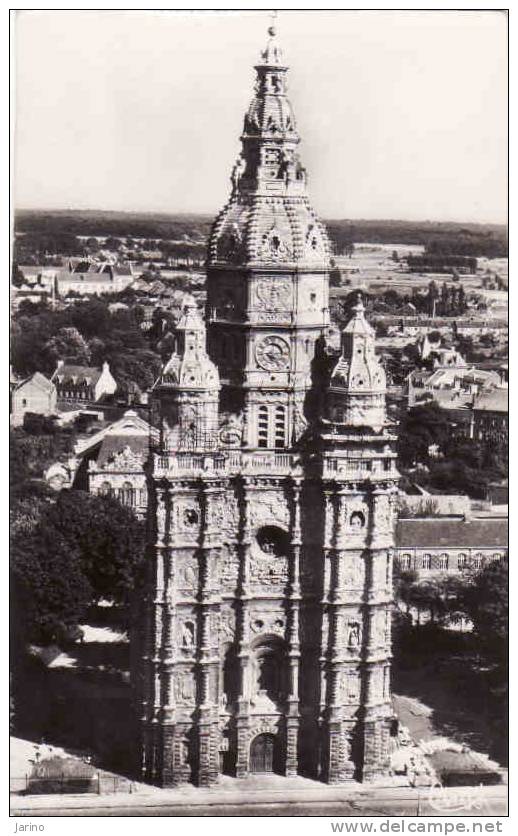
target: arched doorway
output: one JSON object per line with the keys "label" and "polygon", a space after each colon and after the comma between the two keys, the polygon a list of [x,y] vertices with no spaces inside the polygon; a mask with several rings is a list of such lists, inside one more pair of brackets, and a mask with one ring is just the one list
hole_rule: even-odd
{"label": "arched doorway", "polygon": [[251,743],[250,752],[250,773],[272,773],[274,769],[275,735],[264,733],[255,737]]}

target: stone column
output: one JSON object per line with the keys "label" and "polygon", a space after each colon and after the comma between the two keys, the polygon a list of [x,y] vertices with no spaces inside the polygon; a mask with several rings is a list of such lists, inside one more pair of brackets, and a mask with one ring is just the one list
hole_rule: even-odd
{"label": "stone column", "polygon": [[346,633],[347,617],[351,602],[350,597],[351,591],[345,589],[345,564],[347,553],[346,519],[347,513],[347,494],[338,490],[334,496],[334,513],[333,548],[331,552],[334,564],[330,579],[329,600],[330,614],[330,642],[328,658],[328,677],[329,681],[326,716],[329,740],[329,751],[327,777],[328,783],[339,783],[354,779],[355,765],[351,758],[351,723],[344,723],[343,692],[341,685],[347,673],[348,652],[346,648]]}
{"label": "stone column", "polygon": [[240,564],[240,579],[238,596],[239,600],[239,620],[236,626],[236,636],[238,643],[238,655],[240,675],[240,691],[236,719],[237,746],[236,765],[236,777],[247,777],[249,770],[249,708],[250,700],[248,676],[250,658],[249,635],[250,565],[251,536],[249,482],[245,477],[242,482],[241,522],[239,542]]}
{"label": "stone column", "polygon": [[290,691],[288,697],[288,714],[286,720],[286,753],[285,772],[287,776],[296,775],[298,771],[299,698],[299,675],[300,653],[299,616],[301,596],[300,585],[301,516],[300,502],[301,498],[301,491],[300,480],[293,480],[292,487],[291,540],[290,580],[288,597],[289,605],[288,653],[290,669]]}
{"label": "stone column", "polygon": [[391,579],[387,577],[387,556],[393,542],[392,538],[393,512],[390,487],[380,485],[372,495],[373,522],[370,546],[370,571],[368,576],[369,584],[366,590],[367,611],[366,620],[365,673],[365,698],[363,724],[363,755],[362,780],[372,780],[387,772],[389,759],[389,740],[392,711],[390,700],[390,681],[389,677],[391,653],[390,642],[390,612],[392,604],[392,592]]}
{"label": "stone column", "polygon": [[217,782],[219,770],[218,753],[218,722],[217,679],[220,657],[215,654],[214,639],[212,628],[220,609],[220,599],[214,597],[215,558],[220,547],[217,543],[217,531],[213,524],[213,510],[214,496],[218,486],[203,484],[201,494],[202,518],[202,530],[200,538],[200,625],[199,646],[200,693],[198,729],[198,785],[208,786]]}

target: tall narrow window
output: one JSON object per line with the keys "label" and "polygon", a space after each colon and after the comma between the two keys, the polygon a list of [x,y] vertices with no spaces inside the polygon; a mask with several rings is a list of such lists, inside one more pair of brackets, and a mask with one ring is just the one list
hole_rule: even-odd
{"label": "tall narrow window", "polygon": [[268,426],[269,424],[268,407],[264,406],[259,406],[258,423],[258,447],[262,447],[264,448],[268,447]]}
{"label": "tall narrow window", "polygon": [[285,407],[281,406],[277,406],[275,410],[275,448],[284,448],[286,441],[286,426]]}

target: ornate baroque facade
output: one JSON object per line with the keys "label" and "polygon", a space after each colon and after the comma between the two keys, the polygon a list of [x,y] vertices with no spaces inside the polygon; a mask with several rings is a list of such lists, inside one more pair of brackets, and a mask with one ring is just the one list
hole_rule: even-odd
{"label": "ornate baroque facade", "polygon": [[216,219],[209,242],[206,327],[194,306],[188,305],[178,327],[176,351],[165,366],[153,392],[161,415],[161,440],[149,473],[149,579],[145,601],[145,627],[133,646],[139,660],[135,685],[140,706],[142,775],[164,787],[190,781],[205,786],[216,782],[221,771],[243,777],[252,772],[302,773],[330,783],[377,778],[387,769],[392,716],[390,686],[392,574],[391,557],[397,472],[390,431],[385,418],[385,376],[374,352],[374,335],[359,300],[342,335],[342,356],[331,365],[325,342],[328,325],[328,237],[307,200],[306,173],[297,154],[299,137],[287,94],[286,69],[273,29],[259,63],[253,100],[245,117],[241,153],[233,170],[231,199]]}

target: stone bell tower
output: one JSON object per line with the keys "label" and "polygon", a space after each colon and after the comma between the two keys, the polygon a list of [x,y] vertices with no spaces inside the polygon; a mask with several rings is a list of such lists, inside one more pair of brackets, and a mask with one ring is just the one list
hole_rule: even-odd
{"label": "stone bell tower", "polygon": [[330,250],[327,234],[311,207],[307,194],[307,176],[298,154],[299,137],[287,89],[287,68],[277,41],[275,28],[270,26],[268,43],[255,68],[257,74],[253,98],[245,117],[241,139],[242,149],[232,172],[232,191],[229,200],[215,221],[209,243],[207,282],[208,351],[220,369],[224,399],[234,411],[244,411],[244,443],[253,447],[289,448],[305,427],[306,399],[315,344],[328,324],[328,272]]}
{"label": "stone bell tower", "polygon": [[375,355],[374,336],[359,300],[343,333],[341,354],[330,373],[317,350],[324,344],[328,320],[328,238],[308,202],[305,171],[297,154],[299,139],[287,92],[287,70],[272,27],[258,66],[255,92],[244,122],[241,153],[233,173],[231,198],[214,223],[209,243],[206,322],[189,302],[178,326],[176,348],[153,388],[161,423],[160,442],[149,465],[148,576],[142,603],[145,614],[133,649],[140,660],[134,682],[140,713],[141,776],[164,787],[189,782],[204,786],[217,782],[220,772],[240,778],[254,773],[303,774],[328,783],[374,779],[387,769],[391,720],[390,667],[391,550],[394,524],[393,498],[398,480],[392,436],[385,414],[385,375]]}

